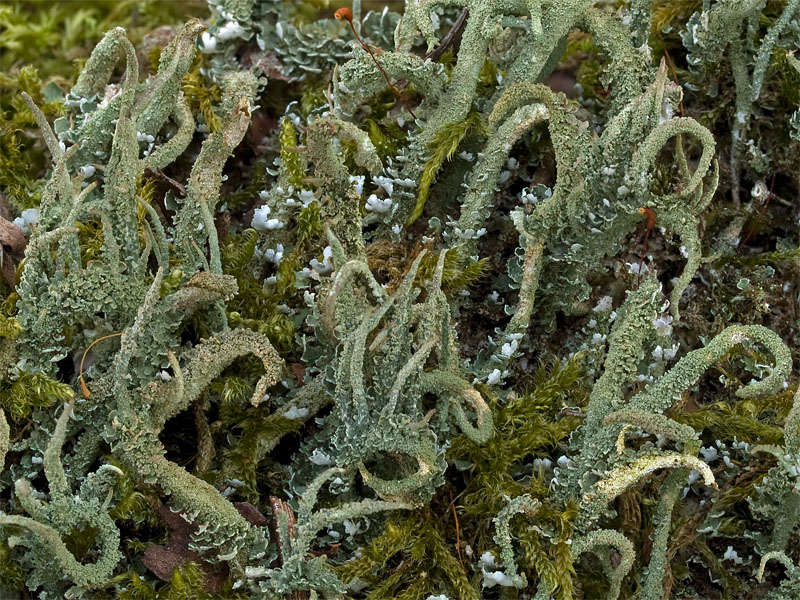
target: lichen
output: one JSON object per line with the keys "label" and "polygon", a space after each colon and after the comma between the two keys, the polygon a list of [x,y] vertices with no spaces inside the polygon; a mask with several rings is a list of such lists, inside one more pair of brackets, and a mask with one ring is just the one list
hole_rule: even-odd
{"label": "lichen", "polygon": [[51,7],[25,23],[26,5],[1,9],[0,114],[0,590],[45,598],[409,599],[796,598],[800,579],[800,395],[792,363],[798,359],[798,147],[800,14],[797,1],[407,0],[402,14],[356,0],[334,13],[317,1],[208,0],[209,18],[166,29],[142,2],[148,36],[111,18],[103,38],[93,20],[85,35],[96,45],[70,76],[63,60],[49,54],[36,65],[25,40],[54,46],[46,31],[63,12]]}

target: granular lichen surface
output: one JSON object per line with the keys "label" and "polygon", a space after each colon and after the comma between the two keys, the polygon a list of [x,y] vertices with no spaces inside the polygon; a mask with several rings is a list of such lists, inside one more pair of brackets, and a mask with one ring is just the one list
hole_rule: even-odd
{"label": "granular lichen surface", "polygon": [[335,1],[221,0],[42,3],[18,0],[0,11],[0,597],[105,600],[274,599],[533,600],[798,600],[800,586],[800,0],[475,0]]}

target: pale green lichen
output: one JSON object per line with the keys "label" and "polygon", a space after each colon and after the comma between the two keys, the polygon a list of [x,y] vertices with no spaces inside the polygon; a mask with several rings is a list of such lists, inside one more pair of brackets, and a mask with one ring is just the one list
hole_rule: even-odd
{"label": "pale green lichen", "polygon": [[[759,301],[760,313],[708,319],[699,296],[727,283],[716,264],[743,262],[726,241],[704,240],[726,219],[727,193],[737,211],[743,151],[760,112],[781,106],[769,78],[777,48],[791,69],[798,0],[769,4],[744,0],[703,2],[683,33],[691,73],[730,58],[735,113],[729,159],[718,159],[720,137],[712,118],[685,116],[682,73],[652,55],[677,43],[650,28],[663,3],[639,0],[613,7],[589,0],[407,0],[404,13],[362,14],[360,1],[352,3],[353,27],[372,45],[369,53],[353,39],[347,19],[311,19],[307,6],[270,0],[213,0],[211,24],[191,20],[150,57],[156,71],[140,82],[141,64],[123,28],[109,30],[88,58],[52,127],[29,93],[23,100],[52,160],[34,227],[28,222],[24,265],[0,317],[0,395],[0,458],[4,458],[1,574],[21,564],[27,589],[49,598],[138,593],[139,561],[148,567],[146,545],[198,562],[228,593],[255,598],[358,598],[356,572],[375,598],[507,597],[568,598],[608,585],[603,597],[657,600],[680,585],[688,599],[687,569],[705,565],[731,598],[733,587],[714,553],[727,542],[760,555],[760,565],[734,563],[777,599],[794,598],[799,578],[792,552],[800,524],[800,390],[790,399],[792,325],[773,331],[762,325],[771,274],[741,273],[730,306]],[[593,93],[571,98],[550,86],[568,46],[588,48],[606,66]],[[569,354],[569,376],[532,377],[531,360]],[[674,535],[706,536],[681,574]],[[755,446],[731,435],[715,441],[714,409]],[[181,514],[181,526],[158,523],[147,503]],[[451,42],[443,25],[465,25],[451,52],[421,56]],[[788,224],[775,254],[794,256]],[[736,239],[745,218],[737,212],[723,238]],[[787,569],[784,580],[765,576],[774,558]],[[752,522],[723,516],[750,505]],[[761,177],[769,156],[748,166]],[[422,516],[418,533],[401,521]],[[646,565],[638,547],[652,541]],[[781,221],[792,204],[780,196]]]}

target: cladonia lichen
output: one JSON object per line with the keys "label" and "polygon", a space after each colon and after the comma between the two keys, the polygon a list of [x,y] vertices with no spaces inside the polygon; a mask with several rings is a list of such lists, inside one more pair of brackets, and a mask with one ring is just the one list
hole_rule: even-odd
{"label": "cladonia lichen", "polygon": [[[0,131],[0,205],[0,588],[40,598],[421,599],[797,598],[800,593],[800,391],[797,384],[800,229],[797,116],[800,106],[799,1],[406,0],[401,14],[356,0],[334,13],[321,3],[268,0],[208,0],[208,16],[143,36],[118,26],[106,32],[75,73],[49,73],[47,83],[1,59]],[[0,22],[14,52],[24,26],[13,20],[20,7],[0,10]],[[29,175],[15,163],[33,156]]]}

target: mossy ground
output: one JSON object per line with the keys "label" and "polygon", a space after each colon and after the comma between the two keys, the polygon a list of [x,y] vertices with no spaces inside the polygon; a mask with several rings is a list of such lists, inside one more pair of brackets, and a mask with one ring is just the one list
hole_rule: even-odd
{"label": "mossy ground", "polygon": [[[531,322],[527,347],[534,350],[512,365],[507,382],[513,391],[502,403],[486,388],[496,427],[495,438],[480,446],[461,436],[452,440],[446,481],[429,505],[412,514],[391,515],[355,561],[341,562],[336,543],[312,551],[330,555],[334,570],[347,584],[358,577],[372,585],[352,598],[421,600],[441,592],[462,600],[482,597],[481,576],[474,553],[494,547],[492,520],[509,497],[527,493],[543,502],[544,531],[528,528],[522,515],[510,523],[521,552],[520,567],[531,582],[543,577],[560,600],[602,598],[607,585],[603,570],[586,557],[573,569],[568,550],[576,511],[549,507],[543,467],[565,454],[570,433],[579,425],[592,383],[579,354],[563,363],[592,316],[591,307],[605,293],[621,300],[630,277],[619,265],[641,260],[644,224],[598,270],[591,287],[601,291],[581,310]],[[686,295],[674,336],[684,348],[698,348],[732,322],[763,325],[776,332],[790,347],[796,365],[800,363],[800,252],[800,185],[796,142],[788,142],[787,125],[778,118],[800,108],[800,74],[788,66],[784,50],[777,49],[771,59],[762,102],[770,109],[757,126],[772,152],[770,173],[748,173],[738,183],[745,198],[760,179],[771,192],[759,205],[733,203],[730,176],[723,162],[721,184],[701,223],[707,253],[733,218],[745,219],[737,250],[702,265]],[[63,92],[70,88],[92,48],[111,26],[123,25],[141,54],[142,67],[156,65],[166,27],[177,27],[189,17],[208,18],[204,1],[93,0],[76,2],[8,2],[0,7],[0,217],[11,220],[38,203],[50,159],[20,92],[28,92],[50,120],[63,114]],[[251,267],[258,235],[249,227],[275,156],[303,184],[306,175],[297,159],[298,132],[283,117],[284,107],[294,100],[305,114],[327,94],[326,74],[300,82],[275,82],[257,102],[250,131],[227,164],[220,204],[228,208],[216,215],[224,272],[238,280],[239,296],[228,304],[230,322],[265,334],[302,381],[305,324],[291,320],[279,307],[304,303],[294,272],[321,255],[326,242],[318,203],[303,209],[287,227],[298,243],[273,274],[278,285],[267,290]],[[226,370],[209,388],[215,399],[206,411],[187,411],[169,422],[161,438],[171,460],[191,470],[198,466],[197,441],[204,430],[219,461],[199,475],[218,486],[235,474],[243,483],[237,497],[265,509],[267,497],[280,494],[290,476],[289,464],[303,441],[320,433],[317,423],[286,420],[245,404],[261,372],[258,362],[242,361]],[[727,477],[722,462],[714,466],[719,486],[713,532],[701,527],[709,512],[687,499],[679,501],[668,553],[673,563],[670,585],[701,598],[758,598],[781,574],[775,569],[761,586],[745,580],[745,567],[720,560],[729,546],[746,557],[749,546],[743,535],[764,532],[746,499],[776,460],[760,454],[736,477]],[[780,444],[796,381],[781,393],[758,401],[735,399],[730,390],[751,378],[762,358],[753,352],[721,361],[671,411],[672,418],[701,432],[704,444]],[[170,582],[160,584],[136,559],[146,548],[164,542],[168,532],[154,513],[155,494],[123,481],[115,510],[130,571],[118,575],[91,598],[157,599],[244,598],[226,583],[214,595],[204,591],[203,570],[191,563],[175,572]],[[734,106],[732,75],[721,66],[720,86],[712,96],[691,71],[677,30],[700,5],[699,0],[656,0],[651,42],[654,56],[668,56],[671,77],[684,87],[682,110],[708,127],[720,142],[719,156],[726,155]],[[449,187],[458,185],[466,168],[454,152],[474,150],[483,134],[479,114],[440,135],[426,174],[408,238],[420,241],[429,218],[447,213]],[[442,290],[451,298],[468,289],[475,298],[490,297],[517,245],[517,235],[507,218],[491,222],[477,261],[447,253]],[[567,40],[566,53],[548,82],[579,98],[584,117],[600,120],[605,114],[608,94],[601,72],[608,63],[589,36],[575,30]],[[75,393],[68,385],[75,366],[64,363],[56,380],[31,373],[0,385],[0,401],[10,420],[12,441],[31,430],[31,411],[52,406]],[[646,565],[662,474],[644,480],[617,500],[615,526],[643,550],[637,560]],[[507,214],[525,184],[555,185],[554,158],[545,128],[520,141],[513,153],[525,178],[503,187],[494,200],[498,213]],[[365,248],[373,274],[393,292],[425,243],[379,239]],[[456,325],[464,358],[474,358],[507,318],[502,302],[479,301]],[[218,130],[220,91],[205,75],[201,54],[182,82],[192,112],[213,131]],[[404,132],[392,124],[395,98],[388,92],[375,99],[369,117],[360,124],[386,157],[403,141]],[[138,183],[148,202],[169,218],[165,198],[190,174],[191,162],[185,159]],[[23,256],[3,240],[4,260],[13,262],[0,284],[0,338],[11,339],[17,295],[13,288]],[[656,225],[645,248],[665,283],[680,274],[685,259]],[[103,242],[100,220],[81,225],[81,251],[86,263],[96,257]],[[0,545],[0,574],[8,586],[20,588],[23,577],[6,544]],[[285,439],[259,465],[257,443],[267,430]],[[308,21],[346,3],[309,2],[297,10]],[[208,333],[200,317],[181,332],[184,339],[201,339]],[[668,181],[675,156],[660,156],[655,181]],[[428,257],[416,275],[420,285],[432,277],[436,259]],[[642,583],[631,578],[623,583],[622,598],[634,598]],[[498,67],[488,62],[483,85],[496,86]],[[775,19],[783,3],[769,0],[762,19]],[[92,542],[75,537],[74,552],[89,552]],[[507,588],[501,598],[527,597]],[[799,543],[789,557],[800,563]],[[347,156],[352,173],[364,172]],[[196,139],[187,155],[196,155],[200,143]],[[383,2],[365,2],[365,8],[381,8]],[[169,279],[162,284],[164,296],[171,290]],[[439,170],[452,159],[453,171]]]}

